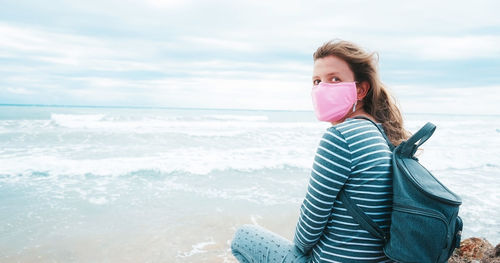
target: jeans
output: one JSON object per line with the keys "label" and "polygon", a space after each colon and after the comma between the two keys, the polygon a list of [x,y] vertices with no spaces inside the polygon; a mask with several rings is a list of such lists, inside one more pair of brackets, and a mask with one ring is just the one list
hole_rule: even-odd
{"label": "jeans", "polygon": [[304,254],[295,247],[293,243],[286,239],[261,227],[253,225],[242,225],[236,232],[231,244],[232,253],[240,263],[304,263],[309,262],[310,257]]}

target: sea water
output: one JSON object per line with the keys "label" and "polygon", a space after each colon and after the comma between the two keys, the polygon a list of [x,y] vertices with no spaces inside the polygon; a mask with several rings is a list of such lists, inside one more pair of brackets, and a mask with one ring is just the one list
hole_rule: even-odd
{"label": "sea water", "polygon": [[[234,262],[228,245],[236,227],[246,223],[260,224],[291,240],[297,219],[300,204],[304,196],[315,150],[328,124],[316,121],[312,112],[290,111],[263,111],[139,108],[0,106],[0,262]],[[464,237],[485,237],[494,244],[500,242],[500,116],[405,114],[407,130],[415,131],[429,120],[438,126],[435,134],[424,146],[419,159],[437,178],[464,199],[460,212],[465,224]]]}

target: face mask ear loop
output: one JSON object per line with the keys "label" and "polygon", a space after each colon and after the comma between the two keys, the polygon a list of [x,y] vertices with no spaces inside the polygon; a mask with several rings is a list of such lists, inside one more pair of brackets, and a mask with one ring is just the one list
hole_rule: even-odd
{"label": "face mask ear loop", "polygon": [[[357,103],[358,100],[356,100],[353,106],[353,108],[352,112],[354,113],[356,109]],[[356,87],[359,82],[358,81],[354,81],[354,82],[356,85]]]}

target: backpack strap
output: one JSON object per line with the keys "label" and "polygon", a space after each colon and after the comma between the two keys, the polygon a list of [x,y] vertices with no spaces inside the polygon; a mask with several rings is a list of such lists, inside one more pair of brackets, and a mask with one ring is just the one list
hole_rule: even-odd
{"label": "backpack strap", "polygon": [[352,201],[345,191],[345,188],[340,191],[338,195],[339,199],[346,207],[347,211],[353,218],[362,228],[366,230],[374,236],[384,241],[384,244],[388,242],[389,238],[388,234],[385,233],[376,222],[374,222],[371,218],[367,216],[365,212],[355,204]]}
{"label": "backpack strap", "polygon": [[[368,217],[364,211],[355,204],[346,192],[344,187],[339,193],[338,197],[341,202],[346,206],[347,211],[360,226],[376,237],[383,240],[385,244],[388,242],[389,238],[388,234],[383,231],[378,224]],[[364,116],[357,116],[353,118],[360,119],[364,119],[370,121],[379,131],[386,141],[392,153],[395,147],[388,138],[382,128],[376,123],[372,120]]]}
{"label": "backpack strap", "polygon": [[415,153],[419,146],[420,146],[431,137],[434,132],[436,128],[436,127],[433,123],[428,122],[419,130],[407,140],[401,143],[398,147],[398,151],[404,156],[408,157],[412,157]]}

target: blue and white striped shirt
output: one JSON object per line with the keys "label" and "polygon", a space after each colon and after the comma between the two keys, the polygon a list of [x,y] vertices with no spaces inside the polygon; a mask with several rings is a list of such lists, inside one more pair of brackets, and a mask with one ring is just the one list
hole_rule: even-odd
{"label": "blue and white striped shirt", "polygon": [[329,128],[322,137],[315,156],[306,196],[302,204],[294,238],[295,245],[306,254],[311,254],[311,262],[387,262],[391,261],[382,252],[383,241],[375,237],[362,228],[358,224],[347,211],[343,203],[338,200],[337,195],[343,187],[354,202],[384,230],[388,231],[390,224],[390,215],[392,208],[392,188],[391,153],[387,143],[378,130],[371,122],[361,119],[348,119],[342,123]]}

